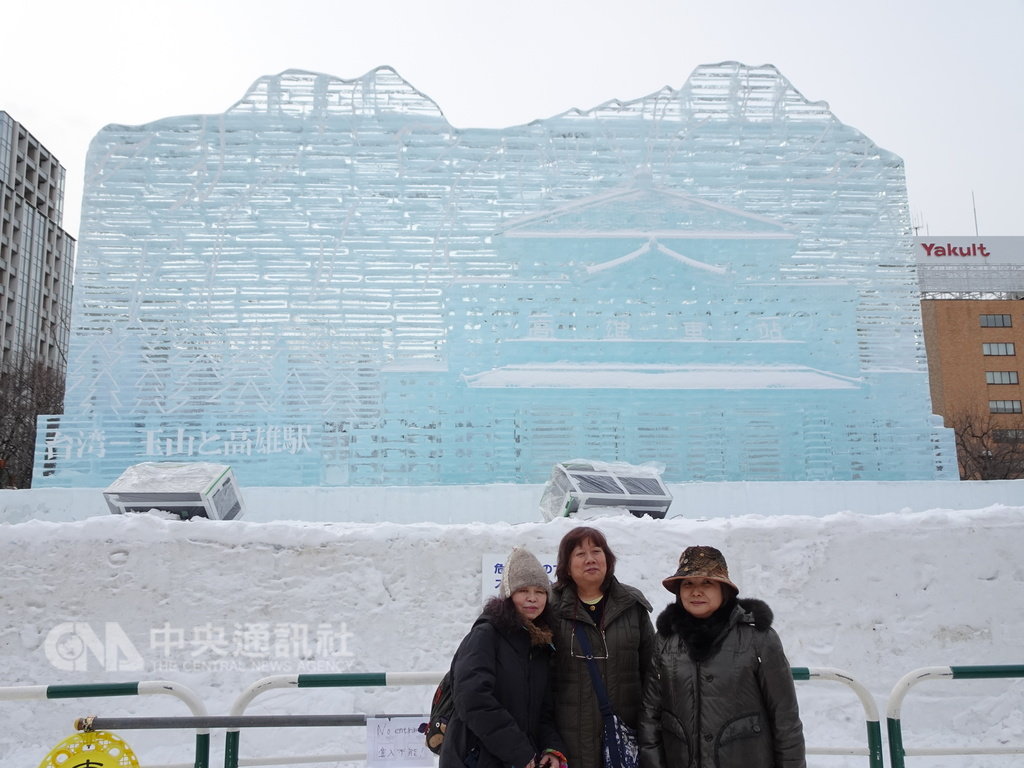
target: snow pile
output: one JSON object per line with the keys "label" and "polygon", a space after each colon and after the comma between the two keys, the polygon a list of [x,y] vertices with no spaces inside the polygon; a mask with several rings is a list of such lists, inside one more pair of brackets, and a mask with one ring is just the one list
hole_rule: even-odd
{"label": "snow pile", "polygon": [[[553,561],[559,538],[578,521],[512,523],[341,523],[294,521],[180,521],[165,514],[103,515],[67,522],[36,520],[0,524],[0,687],[167,679],[194,689],[211,714],[226,714],[248,684],[273,673],[441,671],[481,605],[486,555],[525,545],[547,562]],[[705,519],[608,517],[598,520],[619,560],[619,578],[642,589],[659,612],[671,598],[660,583],[686,545],[709,544],[723,549],[742,594],[767,600],[793,666],[837,668],[848,672],[869,688],[883,717],[890,689],[908,670],[928,666],[1024,663],[1024,562],[1024,506],[991,505],[984,508],[871,514],[844,512],[821,516],[740,516]],[[964,681],[925,682],[911,691],[903,707],[905,746],[1024,744],[1024,683],[1018,680]],[[77,700],[0,701],[7,725],[0,734],[0,756],[10,765],[34,765],[71,730],[76,716],[189,715],[182,703],[149,696]],[[348,689],[308,688],[270,692],[257,698],[247,711],[254,714],[412,713],[425,711],[431,690],[424,687]],[[798,682],[809,746],[865,746],[864,712],[852,691],[836,682]],[[365,741],[361,728],[252,729],[241,734],[241,757],[361,751]],[[119,731],[146,764],[191,764],[194,737],[190,731]],[[67,644],[82,623],[110,647],[121,636],[129,641],[105,665],[88,649]],[[1014,765],[1012,757],[908,757],[913,767]],[[811,765],[864,766],[866,757],[813,757]],[[212,732],[211,765],[223,760],[223,731]],[[111,669],[132,660],[125,649],[137,651],[142,669]],[[421,497],[411,491],[404,504],[413,509]],[[423,517],[438,513],[426,502]],[[103,636],[109,625],[122,634]]]}

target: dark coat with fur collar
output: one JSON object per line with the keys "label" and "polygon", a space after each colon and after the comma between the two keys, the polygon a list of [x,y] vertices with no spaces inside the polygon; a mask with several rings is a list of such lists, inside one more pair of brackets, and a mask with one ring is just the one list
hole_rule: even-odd
{"label": "dark coat with fur collar", "polygon": [[487,606],[457,650],[452,667],[455,711],[447,726],[438,768],[464,768],[475,759],[478,768],[524,768],[536,754],[548,748],[565,751],[553,724],[553,706],[548,690],[548,673],[553,649],[551,632],[519,620],[514,610],[503,609],[499,599]]}
{"label": "dark coat with fur collar", "polygon": [[638,736],[642,768],[806,768],[805,749],[792,672],[777,633],[771,627],[773,616],[768,606],[759,600],[730,598],[711,616],[703,620],[692,617],[678,601],[668,606],[656,620],[655,669],[645,688]]}

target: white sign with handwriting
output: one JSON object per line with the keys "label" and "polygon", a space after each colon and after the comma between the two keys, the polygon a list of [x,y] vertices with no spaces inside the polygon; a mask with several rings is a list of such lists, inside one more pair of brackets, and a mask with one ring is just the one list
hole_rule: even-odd
{"label": "white sign with handwriting", "polygon": [[425,718],[416,716],[398,716],[394,717],[367,717],[367,764],[371,766],[418,768],[432,768],[435,763],[435,757],[427,748],[424,734],[419,732],[419,727]]}

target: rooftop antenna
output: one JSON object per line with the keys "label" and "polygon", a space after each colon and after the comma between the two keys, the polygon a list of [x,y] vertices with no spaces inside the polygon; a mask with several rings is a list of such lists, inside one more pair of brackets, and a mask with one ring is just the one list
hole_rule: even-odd
{"label": "rooftop antenna", "polygon": [[975,194],[972,189],[972,206],[974,218],[975,232],[975,236],[978,237],[979,236],[977,216],[977,212],[975,198]]}

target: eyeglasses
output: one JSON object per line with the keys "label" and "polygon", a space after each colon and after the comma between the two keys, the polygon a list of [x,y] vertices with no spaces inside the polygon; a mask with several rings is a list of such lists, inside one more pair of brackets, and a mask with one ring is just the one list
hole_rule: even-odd
{"label": "eyeglasses", "polygon": [[570,657],[585,660],[591,659],[596,660],[607,660],[609,657],[608,647],[604,630],[599,630],[599,635],[602,641],[604,648],[604,655],[593,655],[589,656],[583,653],[581,648],[577,653],[578,643],[577,634],[574,630],[570,637]]}

